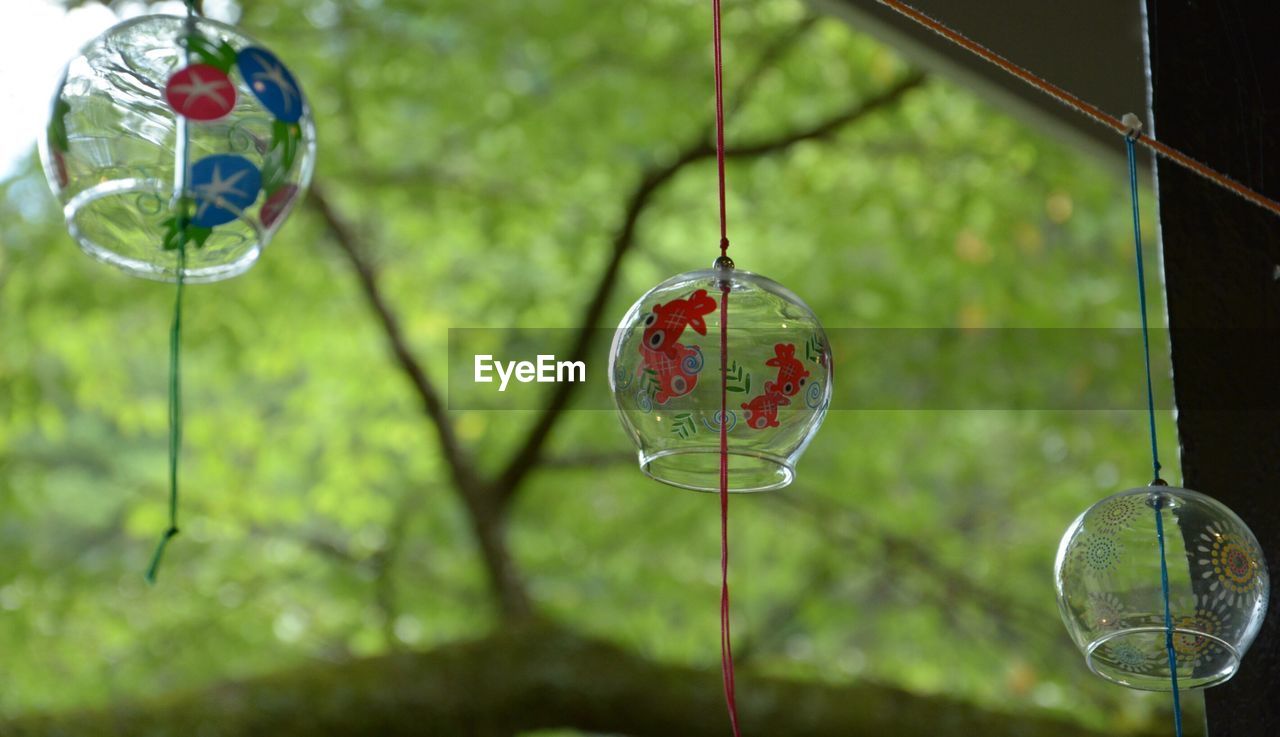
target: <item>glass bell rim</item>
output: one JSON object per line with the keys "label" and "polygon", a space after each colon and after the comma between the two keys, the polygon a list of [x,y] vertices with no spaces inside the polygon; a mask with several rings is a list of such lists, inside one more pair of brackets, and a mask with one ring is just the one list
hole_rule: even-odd
{"label": "glass bell rim", "polygon": [[761,287],[802,307],[810,313],[815,314],[811,307],[805,301],[786,286],[762,274],[741,269],[725,270],[712,267],[678,273],[660,282],[649,290],[637,301],[637,305],[641,303],[652,293],[681,282],[706,280],[716,282],[730,281],[731,285],[736,278],[745,277],[744,281],[755,286]]}
{"label": "glass bell rim", "polygon": [[1110,501],[1120,497],[1135,496],[1141,494],[1155,495],[1170,493],[1174,496],[1184,495],[1216,501],[1211,497],[1201,492],[1189,488],[1170,485],[1149,485],[1132,487],[1112,494],[1096,502],[1086,509],[1086,513],[1104,505]]}
{"label": "glass bell rim", "polygon": [[[64,206],[63,212],[66,226],[73,239],[84,252],[97,260],[116,267],[131,275],[162,282],[176,282],[178,269],[156,265],[150,261],[126,256],[97,242],[85,235],[75,219],[79,211],[92,203],[105,197],[137,193],[157,195],[162,207],[165,200],[173,195],[173,183],[147,178],[131,178],[105,182],[78,193]],[[258,259],[269,233],[261,228],[257,222],[239,213],[236,218],[249,227],[254,234],[254,244],[236,261],[215,266],[183,269],[183,281],[188,284],[211,283],[237,276],[248,270]]]}
{"label": "glass bell rim", "polygon": [[[761,460],[774,465],[776,470],[781,473],[774,483],[734,487],[735,474],[740,479],[742,475],[731,470],[729,474],[729,493],[739,494],[762,493],[785,488],[796,480],[795,464],[791,458],[755,450],[743,450],[730,447],[727,452],[729,456],[735,456]],[[641,471],[650,478],[673,487],[701,493],[719,493],[718,478],[715,485],[703,485],[683,482],[659,475],[652,470],[654,462],[675,456],[690,455],[720,455],[720,447],[710,445],[667,449],[652,453],[638,452],[638,460]]]}
{"label": "glass bell rim", "polygon": [[[168,12],[149,12],[138,16],[121,20],[89,40],[81,46],[80,51],[86,50],[103,37],[115,32],[135,26],[158,21],[175,21],[181,24],[185,24],[189,21],[187,16]],[[210,26],[235,33],[256,44],[257,40],[244,31],[235,26],[199,14],[195,19],[195,24],[202,26]]]}
{"label": "glass bell rim", "polygon": [[[1162,661],[1163,675],[1132,674],[1136,677],[1142,677],[1142,681],[1122,680],[1114,677],[1095,664],[1094,653],[1105,644],[1118,638],[1144,634],[1165,633],[1167,627],[1149,625],[1126,628],[1109,632],[1089,643],[1085,649],[1086,665],[1094,674],[1110,682],[1136,690],[1156,692],[1168,692],[1172,690],[1168,673],[1167,658]],[[1233,644],[1214,634],[1183,626],[1173,626],[1172,634],[1206,639],[1223,648],[1229,655],[1228,667],[1202,680],[1197,678],[1195,685],[1181,685],[1184,678],[1180,676],[1180,690],[1206,688],[1222,684],[1234,676],[1240,667],[1242,654]]]}
{"label": "glass bell rim", "polygon": [[1148,486],[1135,487],[1112,494],[1094,503],[1081,513],[1080,519],[1087,518],[1091,513],[1118,498],[1142,494],[1155,495],[1168,494],[1176,499],[1180,497],[1208,502],[1223,513],[1238,526],[1249,531],[1258,547],[1258,551],[1261,557],[1260,563],[1265,566],[1265,554],[1248,524],[1232,509],[1210,495],[1189,488],[1170,485],[1146,485]]}

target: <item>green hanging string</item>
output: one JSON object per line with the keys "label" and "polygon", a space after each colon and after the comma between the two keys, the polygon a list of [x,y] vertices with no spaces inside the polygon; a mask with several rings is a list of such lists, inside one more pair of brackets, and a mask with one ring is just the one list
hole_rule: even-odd
{"label": "green hanging string", "polygon": [[181,441],[181,402],[180,357],[182,301],[186,261],[186,247],[184,243],[178,247],[177,287],[170,335],[169,400],[169,480],[170,488],[169,511],[169,525],[156,548],[146,575],[147,582],[155,584],[158,569],[169,541],[179,533],[177,525],[178,497],[178,470]]}
{"label": "green hanging string", "polygon": [[[189,132],[185,118],[178,116],[178,123],[174,192],[174,201],[177,211],[170,223],[170,230],[165,239],[164,248],[177,250],[176,291],[170,337],[169,370],[169,524],[155,550],[145,576],[148,583],[155,584],[159,567],[169,541],[180,533],[177,525],[178,507],[178,474],[182,429],[180,363],[181,317],[187,253],[186,247],[190,239],[190,200],[187,195],[187,185],[189,158]],[[194,32],[196,16],[200,11],[199,0],[186,0],[186,22],[188,36]],[[185,63],[190,64],[190,53],[188,48],[183,55]]]}

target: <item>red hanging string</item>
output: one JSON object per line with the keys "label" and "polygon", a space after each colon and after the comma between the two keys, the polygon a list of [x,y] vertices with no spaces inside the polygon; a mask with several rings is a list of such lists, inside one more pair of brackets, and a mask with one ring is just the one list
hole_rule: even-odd
{"label": "red hanging string", "polygon": [[[721,403],[719,421],[720,456],[719,479],[721,538],[721,569],[722,579],[720,609],[722,674],[725,697],[734,737],[741,737],[736,704],[736,692],[732,651],[730,593],[728,578],[729,553],[728,542],[728,511],[729,501],[728,478],[727,366],[728,362],[727,331],[727,313],[730,285],[728,279],[721,281],[720,320],[720,383]],[[718,168],[718,181],[721,261],[716,262],[719,267],[726,267],[728,246],[727,224],[721,31],[721,0],[712,0],[716,122],[716,149]]]}
{"label": "red hanging string", "polygon": [[713,34],[716,122],[718,177],[719,186],[720,246],[722,256],[726,254],[729,244],[727,233],[724,120],[722,69],[721,19],[721,0],[713,0]]}
{"label": "red hanging string", "polygon": [[721,637],[722,671],[726,701],[734,736],[740,737],[736,701],[730,620],[730,593],[728,579],[728,506],[729,502],[728,481],[727,363],[728,359],[727,340],[727,310],[730,287],[726,280],[721,286],[720,319],[721,366],[720,457],[721,569],[722,577],[721,600]]}

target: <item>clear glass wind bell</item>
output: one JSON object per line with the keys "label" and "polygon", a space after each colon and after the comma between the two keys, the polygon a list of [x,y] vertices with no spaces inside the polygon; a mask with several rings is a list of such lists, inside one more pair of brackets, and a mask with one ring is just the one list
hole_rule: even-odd
{"label": "clear glass wind bell", "polygon": [[234,28],[198,16],[195,0],[187,0],[187,16],[148,15],[120,23],[85,45],[67,65],[53,99],[40,150],[48,183],[62,206],[67,228],[83,251],[134,276],[177,282],[170,352],[170,519],[146,575],[153,582],[167,543],[179,533],[177,515],[181,414],[179,365],[183,284],[224,280],[249,269],[308,187],[315,160],[315,130],[310,106],[297,80],[277,56]]}
{"label": "clear glass wind bell", "polygon": [[[713,492],[719,489],[721,421],[727,423],[730,491],[761,491],[785,487],[795,478],[795,464],[820,426],[831,402],[833,366],[826,334],[812,310],[790,290],[765,277],[727,267],[678,274],[651,289],[626,312],[615,334],[610,361],[611,386],[622,423],[638,449],[639,466],[651,478],[682,488]],[[721,418],[720,353],[720,301],[727,286],[731,324],[725,334],[727,411]]]}
{"label": "clear glass wind bell", "polygon": [[1223,682],[1233,676],[1264,621],[1270,589],[1268,569],[1257,539],[1238,515],[1213,498],[1189,489],[1169,487],[1160,479],[1146,318],[1146,305],[1134,146],[1142,127],[1136,116],[1127,115],[1124,122],[1130,129],[1126,137],[1134,215],[1134,235],[1147,371],[1148,408],[1155,479],[1150,485],[1118,493],[1091,506],[1070,525],[1060,543],[1055,563],[1055,583],[1060,611],[1069,633],[1093,672],[1111,681],[1137,689],[1174,692],[1175,720],[1181,734],[1181,719],[1177,691],[1184,688],[1202,688]]}
{"label": "clear glass wind bell", "polygon": [[194,15],[190,17],[151,15],[122,22],[87,44],[68,64],[52,103],[50,120],[40,144],[47,180],[63,208],[68,230],[84,251],[135,276],[174,281],[180,264],[187,283],[218,281],[249,269],[308,186],[315,159],[315,132],[311,110],[298,82],[279,58],[235,28]]}

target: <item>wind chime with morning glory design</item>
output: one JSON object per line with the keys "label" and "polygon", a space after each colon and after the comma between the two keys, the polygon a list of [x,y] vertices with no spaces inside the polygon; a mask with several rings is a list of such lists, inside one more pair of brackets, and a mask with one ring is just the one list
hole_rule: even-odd
{"label": "wind chime with morning glory design", "polygon": [[623,426],[637,447],[641,471],[657,480],[680,488],[719,492],[721,513],[721,648],[725,695],[734,735],[740,735],[735,695],[729,611],[728,560],[728,494],[761,491],[785,487],[795,479],[795,464],[823,421],[832,397],[832,359],[825,332],[814,314],[800,298],[773,280],[738,270],[728,255],[726,204],[720,2],[713,0],[713,33],[720,220],[720,254],[710,269],[683,273],[662,282],[639,299],[622,318],[612,343],[609,374],[614,398]]}
{"label": "wind chime with morning glory design", "polygon": [[178,533],[177,502],[181,419],[179,355],[183,284],[213,282],[241,274],[255,262],[308,185],[314,165],[315,131],[310,108],[299,85],[284,64],[272,53],[232,27],[200,17],[189,0],[186,17],[153,15],[122,22],[87,44],[67,66],[54,98],[46,134],[40,141],[46,177],[63,210],[68,229],[83,251],[132,275],[177,283],[170,349],[169,524],[147,571],[153,581],[167,542]]}

